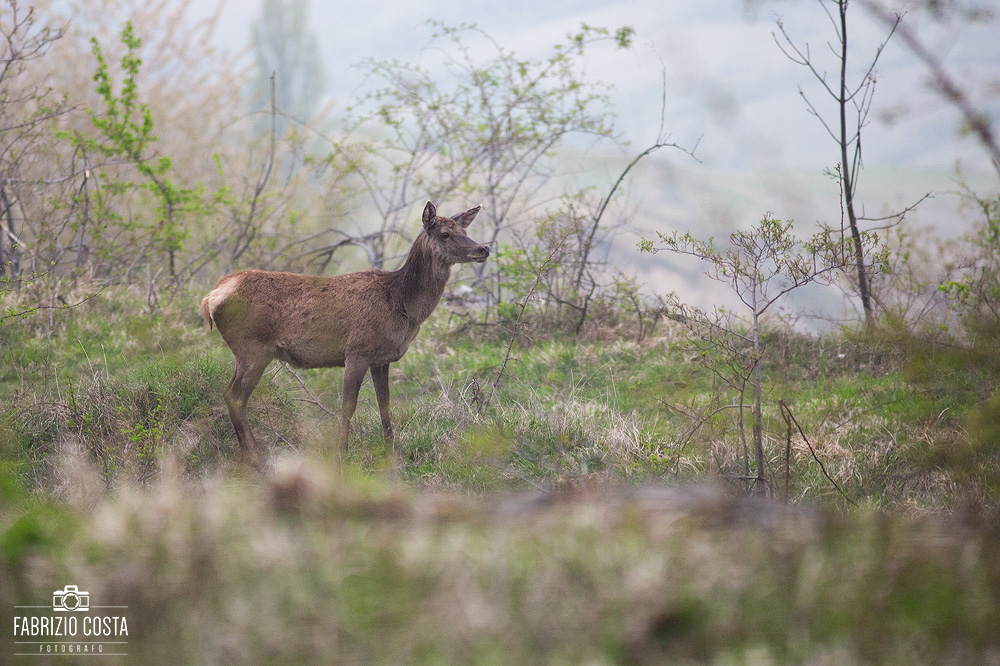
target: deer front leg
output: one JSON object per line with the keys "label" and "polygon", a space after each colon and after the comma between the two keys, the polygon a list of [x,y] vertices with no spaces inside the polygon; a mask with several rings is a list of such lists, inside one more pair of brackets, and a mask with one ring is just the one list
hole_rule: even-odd
{"label": "deer front leg", "polygon": [[341,411],[339,447],[343,455],[347,453],[350,434],[350,421],[356,409],[359,392],[364,376],[368,370],[368,364],[358,359],[348,358],[345,365]]}
{"label": "deer front leg", "polygon": [[382,422],[384,440],[388,443],[393,443],[394,435],[390,420],[389,364],[376,366],[376,365],[371,366],[371,374]]}

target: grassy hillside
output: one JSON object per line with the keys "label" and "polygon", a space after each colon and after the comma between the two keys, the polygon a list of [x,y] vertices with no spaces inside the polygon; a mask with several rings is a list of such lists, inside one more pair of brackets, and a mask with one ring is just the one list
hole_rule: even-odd
{"label": "grassy hillside", "polygon": [[[396,449],[385,446],[371,384],[363,386],[348,463],[365,474],[389,474],[413,486],[476,492],[553,489],[567,485],[683,481],[709,478],[738,489],[741,485],[743,445],[738,397],[718,379],[724,369],[705,365],[667,321],[639,344],[631,326],[610,320],[578,341],[529,326],[518,339],[493,397],[487,398],[507,353],[508,334],[504,328],[464,324],[444,307],[426,325],[406,356],[392,368]],[[0,421],[0,449],[31,488],[59,494],[63,482],[59,468],[68,452],[76,452],[97,469],[107,488],[153,482],[167,458],[195,479],[233,470],[237,446],[221,395],[231,373],[232,355],[217,333],[204,330],[191,298],[152,314],[129,291],[106,292],[78,307],[8,323],[0,329],[5,352],[0,363],[0,394],[6,406]],[[843,506],[950,508],[965,500],[996,502],[995,466],[983,468],[975,479],[952,472],[938,454],[965,437],[966,413],[986,381],[973,371],[942,373],[916,383],[909,358],[900,346],[843,335],[815,337],[776,332],[767,335],[764,368],[765,429],[770,496]],[[256,432],[272,454],[332,455],[342,369],[295,371],[275,363],[251,399],[249,410]],[[801,428],[791,433],[777,406],[784,400]]]}
{"label": "grassy hillside", "polygon": [[[548,334],[540,323],[529,323],[491,400],[484,404],[506,353],[507,332],[465,322],[442,307],[392,374],[397,448],[384,445],[372,387],[363,387],[352,449],[344,462],[333,451],[340,369],[296,372],[273,366],[249,403],[253,426],[272,457],[268,473],[259,474],[237,467],[238,450],[221,394],[231,372],[231,354],[216,333],[202,329],[192,295],[150,314],[137,294],[110,290],[78,307],[7,322],[0,330],[0,609],[40,603],[71,581],[103,604],[127,606],[129,663],[343,663],[347,664],[452,663],[996,663],[1000,658],[1000,523],[996,514],[996,466],[962,467],[943,454],[963,442],[971,399],[983,387],[976,371],[945,373],[915,384],[911,360],[898,346],[840,335],[825,338],[769,333],[765,399],[769,498],[745,494],[739,411],[715,399],[723,388],[666,321],[637,343],[638,331],[612,317],[578,341]],[[787,403],[802,429],[790,433],[777,401]],[[4,659],[22,649],[5,629],[0,646]]]}

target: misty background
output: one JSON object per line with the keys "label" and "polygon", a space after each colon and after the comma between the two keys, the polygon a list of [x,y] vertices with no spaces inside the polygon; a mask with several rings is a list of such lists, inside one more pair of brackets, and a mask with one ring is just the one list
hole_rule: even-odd
{"label": "misty background", "polygon": [[[476,24],[507,49],[530,58],[582,24],[613,28],[625,24],[636,28],[633,50],[604,49],[585,58],[589,77],[613,85],[610,95],[622,144],[606,142],[571,144],[573,162],[584,161],[593,185],[612,182],[625,159],[655,141],[665,94],[664,126],[672,140],[695,151],[696,161],[677,151],[659,151],[634,172],[623,198],[633,222],[617,249],[634,248],[634,236],[663,228],[689,230],[698,235],[715,235],[756,221],[765,211],[803,223],[834,222],[839,214],[839,185],[824,173],[838,164],[837,146],[807,109],[799,91],[833,119],[835,106],[805,68],[790,61],[775,44],[776,20],[782,20],[789,34],[836,74],[836,64],[827,47],[834,35],[819,3],[803,0],[760,2],[737,0],[608,2],[599,0],[567,0],[555,2],[387,2],[378,4],[305,1],[306,27],[318,50],[323,95],[315,102],[337,114],[366,83],[357,63],[366,58],[422,61],[434,30],[426,21],[437,18],[451,25]],[[912,226],[931,226],[948,235],[968,230],[957,192],[961,180],[980,192],[997,188],[987,155],[971,136],[961,134],[961,116],[931,87],[925,68],[898,39],[891,40],[879,61],[873,109],[864,137],[860,200],[868,215],[883,215],[907,207],[929,192],[933,195],[907,217]],[[911,2],[905,19],[982,108],[997,112],[996,86],[1000,63],[995,21],[936,21]],[[216,39],[220,49],[252,58],[253,33],[268,5],[231,2],[222,4]],[[872,21],[859,6],[852,8],[851,69],[860,76],[887,35],[885,27]],[[208,16],[208,5],[191,9],[193,19]],[[616,261],[629,261],[629,252],[615,252]]]}
{"label": "misty background", "polygon": [[[736,172],[781,169],[821,170],[830,166],[831,145],[817,120],[808,114],[798,90],[821,102],[820,88],[805,69],[787,60],[775,43],[776,19],[782,19],[793,37],[829,63],[831,77],[837,72],[826,48],[832,37],[828,21],[817,2],[799,0],[749,3],[745,0],[707,0],[698,3],[641,1],[617,2],[586,0],[540,3],[517,0],[502,5],[486,2],[385,2],[375,12],[367,4],[306,0],[307,31],[315,38],[323,70],[321,98],[336,108],[345,105],[364,83],[356,64],[364,58],[419,60],[433,33],[427,19],[439,19],[451,25],[475,24],[506,48],[525,56],[534,56],[582,24],[611,27],[626,24],[636,29],[635,49],[625,52],[611,50],[587,57],[590,77],[613,85],[612,97],[623,138],[637,148],[655,137],[661,105],[661,75],[665,69],[667,98],[665,126],[679,142],[698,146],[697,157],[707,168]],[[990,169],[988,159],[972,138],[958,136],[960,116],[929,87],[925,69],[897,39],[889,44],[877,67],[878,83],[873,123],[866,135],[865,166],[952,172],[958,164],[971,173]],[[911,9],[906,18],[957,79],[983,98],[996,87],[1000,66],[995,22],[935,22]],[[216,37],[219,47],[235,54],[251,49],[254,26],[267,6],[252,3],[222,2]],[[852,10],[852,53],[855,71],[862,72],[887,33],[858,7]],[[192,18],[207,18],[210,3],[190,8]]]}
{"label": "misty background", "polygon": [[[841,215],[839,185],[829,174],[839,163],[839,148],[808,109],[804,96],[832,121],[837,107],[806,68],[790,61],[776,43],[777,21],[781,21],[791,38],[815,58],[821,71],[835,77],[837,64],[829,49],[833,28],[820,3],[809,0],[772,1],[737,0],[608,2],[585,0],[546,2],[384,2],[377,5],[314,0],[174,4],[172,20],[188,22],[218,51],[219,79],[240,78],[247,115],[266,112],[267,80],[275,64],[262,55],[261,42],[288,40],[291,48],[282,58],[295,63],[295,82],[277,73],[279,111],[299,122],[299,130],[333,134],[347,109],[372,86],[359,64],[369,59],[437,66],[444,45],[434,41],[433,19],[450,26],[475,25],[503,48],[525,58],[537,57],[583,24],[614,29],[625,24],[635,30],[632,49],[593,48],[583,58],[587,79],[608,84],[617,141],[570,135],[559,150],[567,179],[605,193],[631,158],[655,141],[661,124],[668,138],[694,155],[667,148],[649,156],[632,173],[614,199],[612,229],[601,248],[610,264],[636,276],[652,292],[676,290],[687,298],[725,298],[701,279],[699,266],[666,256],[639,256],[636,241],[657,231],[682,230],[700,237],[719,236],[758,221],[765,212],[792,221],[807,235],[818,221],[836,226]],[[964,187],[984,195],[997,189],[996,177],[985,151],[962,127],[960,114],[930,85],[926,69],[897,38],[890,40],[878,62],[872,110],[865,129],[858,198],[862,214],[875,217],[900,211],[930,195],[906,216],[907,229],[931,228],[945,237],[957,237],[971,229],[973,215],[960,197]],[[982,110],[996,117],[1000,50],[992,17],[964,21],[962,11],[932,12],[915,2],[899,4],[904,20]],[[886,36],[886,29],[852,4],[849,71],[860,78]],[[131,8],[128,2],[109,3],[110,11],[76,13],[88,3],[55,3],[81,30],[111,44]]]}

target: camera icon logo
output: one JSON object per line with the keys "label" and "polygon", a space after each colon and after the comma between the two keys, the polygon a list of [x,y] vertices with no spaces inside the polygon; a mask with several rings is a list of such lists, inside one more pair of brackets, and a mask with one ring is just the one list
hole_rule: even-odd
{"label": "camera icon logo", "polygon": [[89,611],[89,592],[84,591],[80,591],[76,585],[66,585],[63,590],[57,590],[53,592],[53,610],[58,611]]}

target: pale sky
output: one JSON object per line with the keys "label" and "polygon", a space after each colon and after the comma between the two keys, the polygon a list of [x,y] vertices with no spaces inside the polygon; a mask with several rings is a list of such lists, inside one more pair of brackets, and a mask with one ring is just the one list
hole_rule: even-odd
{"label": "pale sky", "polygon": [[[360,74],[352,65],[365,58],[417,59],[433,32],[426,19],[441,19],[452,25],[474,23],[520,55],[539,55],[582,22],[612,28],[625,24],[635,27],[635,46],[630,52],[616,52],[610,47],[594,49],[587,66],[594,78],[615,84],[614,101],[620,129],[636,148],[654,138],[659,122],[662,59],[667,71],[667,128],[681,144],[701,140],[698,157],[709,166],[722,169],[825,168],[836,158],[836,148],[798,95],[800,85],[815,103],[834,109],[807,71],[785,59],[774,42],[775,18],[781,16],[789,33],[823,57],[832,34],[828,20],[815,0],[760,2],[750,11],[743,0],[548,0],[468,1],[449,0],[361,2],[310,0],[310,24],[318,37],[326,70],[328,92],[341,104],[346,104],[360,83]],[[875,102],[865,144],[866,164],[951,170],[958,159],[969,168],[989,168],[983,153],[972,138],[957,138],[958,114],[928,89],[924,70],[898,40],[890,43],[880,62]],[[972,84],[1000,78],[1000,42],[995,38],[996,24],[947,28],[924,21],[917,29],[959,80]],[[258,8],[253,0],[226,2],[219,42],[234,51],[247,42]],[[857,7],[852,10],[852,70],[859,74],[885,33]],[[1000,106],[994,100],[993,111],[1000,116]]]}

